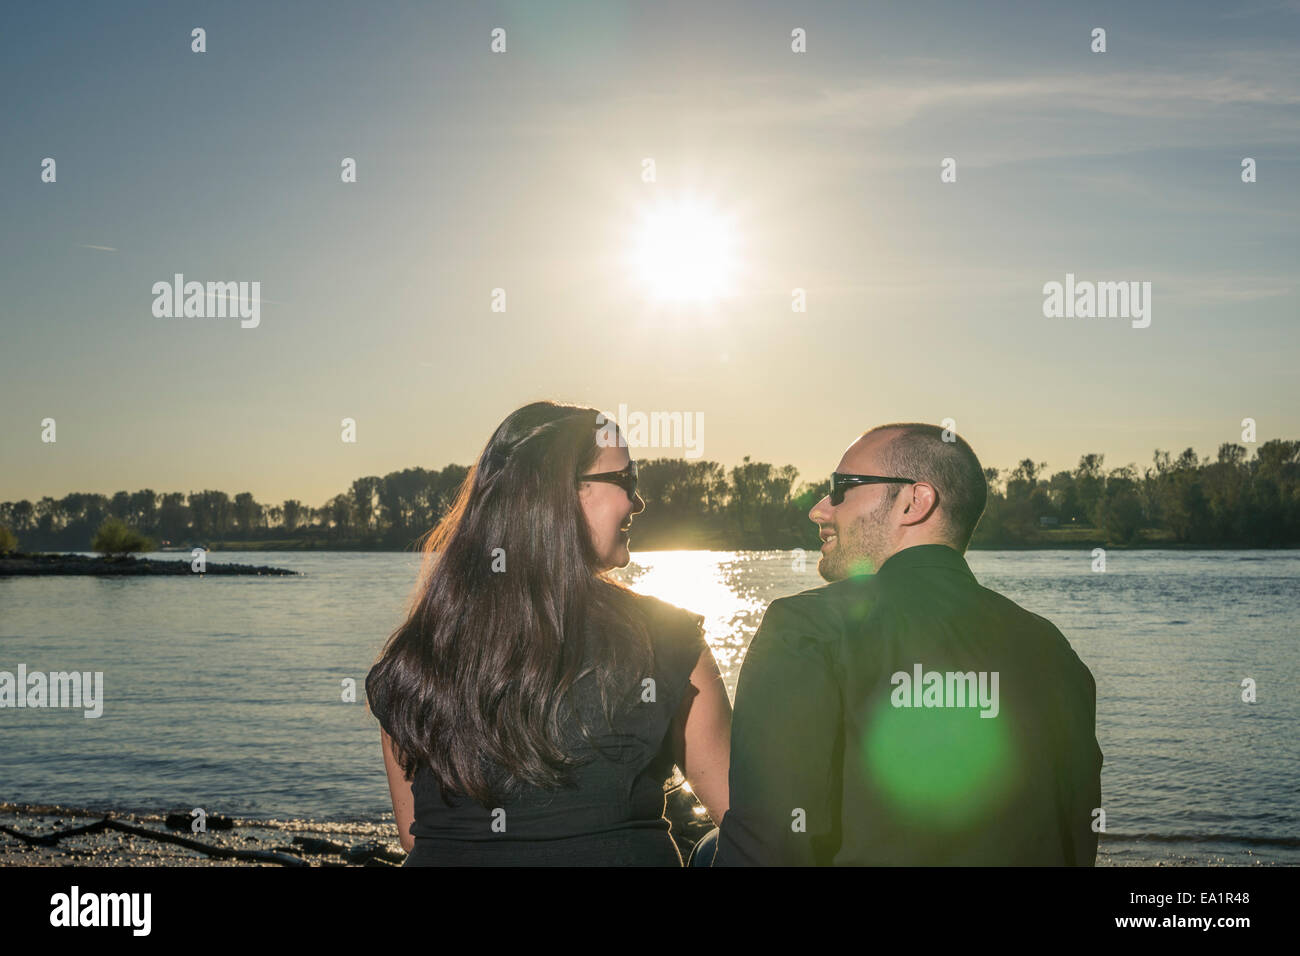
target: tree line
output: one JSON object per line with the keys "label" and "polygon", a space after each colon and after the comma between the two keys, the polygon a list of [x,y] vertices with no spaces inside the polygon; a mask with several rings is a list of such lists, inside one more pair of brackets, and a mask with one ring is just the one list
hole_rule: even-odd
{"label": "tree line", "polygon": [[[1244,446],[1225,442],[1213,461],[1189,448],[1176,457],[1157,449],[1151,466],[1141,471],[1131,464],[1107,470],[1101,454],[1083,454],[1075,468],[1049,473],[1046,463],[1025,459],[1012,469],[986,469],[990,500],[971,546],[1000,547],[1093,541],[1122,545],[1138,543],[1255,547],[1300,545],[1300,441],[1271,440],[1259,446],[1252,458]],[[0,525],[26,550],[85,550],[104,520],[117,519],[142,535],[177,546],[390,549],[410,549],[448,510],[469,469],[455,464],[439,469],[414,468],[355,479],[349,488],[315,507],[294,498],[277,503],[259,503],[251,493],[122,491],[110,496],[88,493],[0,503]],[[664,458],[640,462],[640,489],[647,509],[635,519],[633,548],[818,548],[820,540],[806,513],[829,489],[829,479],[798,483],[797,469],[746,459],[729,469],[716,462]]]}
{"label": "tree line", "polygon": [[1025,459],[1003,477],[993,470],[985,470],[993,493],[975,540],[986,547],[1037,541],[1049,527],[1079,527],[1095,529],[1101,541],[1126,545],[1142,540],[1193,545],[1256,547],[1279,547],[1300,545],[1300,441],[1271,440],[1260,445],[1252,458],[1244,445],[1223,443],[1214,459],[1201,457],[1190,447],[1174,458],[1168,451],[1155,450],[1152,465],[1139,472],[1133,464],[1106,470],[1102,454],[1084,454],[1075,468],[1048,475],[1047,464]]}

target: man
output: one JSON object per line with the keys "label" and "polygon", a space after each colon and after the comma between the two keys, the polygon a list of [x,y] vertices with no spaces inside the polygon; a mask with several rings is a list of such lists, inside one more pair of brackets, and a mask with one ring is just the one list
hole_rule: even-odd
{"label": "man", "polygon": [[1102,756],[1095,737],[1095,681],[1054,624],[977,583],[963,556],[986,503],[987,485],[978,458],[963,439],[932,425],[909,423],[874,427],[849,446],[833,476],[832,491],[809,512],[824,541],[818,571],[829,584],[772,602],[748,650],[738,681],[732,732],[729,811],[721,822],[714,865],[1094,865]]}

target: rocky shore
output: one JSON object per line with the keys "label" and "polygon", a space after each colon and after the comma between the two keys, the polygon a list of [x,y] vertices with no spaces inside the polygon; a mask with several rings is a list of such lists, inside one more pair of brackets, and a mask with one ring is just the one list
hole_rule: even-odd
{"label": "rocky shore", "polygon": [[[155,814],[97,810],[62,806],[0,803],[0,866],[101,866],[106,867],[193,866],[399,867],[405,860],[390,813],[387,821],[330,823],[307,820],[250,820],[213,815],[206,817],[206,832],[192,833],[190,816],[184,810]],[[691,794],[679,789],[668,794],[666,812],[684,862],[694,844],[713,824],[693,810],[699,804]]]}
{"label": "rocky shore", "polygon": [[308,821],[254,821],[208,816],[206,832],[192,833],[187,814],[132,814],[53,806],[0,804],[0,867],[17,866],[399,866],[406,857],[397,842],[393,824],[331,824]]}
{"label": "rocky shore", "polygon": [[274,567],[233,564],[207,563],[203,572],[193,571],[190,558],[167,561],[129,556],[93,556],[71,553],[38,553],[34,554],[12,554],[0,557],[0,576],[74,575],[123,576],[185,575],[190,576],[213,575],[295,575],[299,573]]}

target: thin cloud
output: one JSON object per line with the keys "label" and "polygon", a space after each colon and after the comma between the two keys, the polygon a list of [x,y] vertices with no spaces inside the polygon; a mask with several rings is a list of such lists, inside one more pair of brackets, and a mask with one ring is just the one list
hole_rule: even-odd
{"label": "thin cloud", "polygon": [[[592,100],[563,104],[545,128],[520,124],[517,135],[555,138],[559,129],[619,128],[619,113],[637,116],[650,139],[669,135],[679,124],[714,131],[722,142],[754,142],[770,148],[773,129],[784,131],[783,150],[809,153],[809,161],[824,173],[913,167],[917,150],[944,148],[944,130],[961,123],[964,169],[1170,149],[1235,147],[1244,142],[1288,147],[1300,141],[1300,55],[1291,52],[1253,53],[1222,51],[1205,55],[1203,66],[1153,71],[1096,72],[1052,69],[1013,76],[989,76],[985,65],[970,65],[963,76],[957,64],[908,59],[891,66],[891,75],[854,77],[733,75],[700,84],[706,92],[686,101],[673,91],[639,91],[609,107]],[[864,134],[877,136],[865,148],[851,148],[843,138]],[[983,134],[964,128],[978,116]],[[890,139],[901,129],[915,134],[902,141]],[[899,75],[926,77],[910,83]]]}
{"label": "thin cloud", "polygon": [[[1027,116],[1065,117],[1080,125],[1103,118],[1193,124],[1204,142],[1247,107],[1266,112],[1248,117],[1252,128],[1271,118],[1273,128],[1291,132],[1300,100],[1300,56],[1293,52],[1226,51],[1206,53],[1194,69],[1126,71],[1045,71],[1012,76],[989,76],[986,64],[959,64],[922,58],[905,58],[891,64],[890,76],[842,76],[738,75],[717,76],[700,85],[709,92],[687,103],[675,92],[640,91],[614,105],[643,117],[672,116],[674,124],[686,119],[713,129],[748,129],[769,131],[774,127],[823,132],[891,131],[920,121],[935,122],[980,113],[987,121],[1022,124]],[[589,100],[563,106],[568,124],[588,129],[600,104]],[[920,81],[898,80],[897,75],[927,77]]]}
{"label": "thin cloud", "polygon": [[95,250],[110,252],[117,252],[118,250],[114,247],[105,246],[103,245],[89,244],[81,243],[79,247]]}
{"label": "thin cloud", "polygon": [[[237,295],[223,295],[213,291],[205,291],[205,298],[210,299],[223,299],[229,303],[237,303],[240,301]],[[258,295],[250,295],[250,300],[253,302],[269,304],[288,304],[280,301],[267,299]]]}
{"label": "thin cloud", "polygon": [[792,90],[786,77],[763,97],[753,97],[754,84],[776,85],[772,79],[755,77],[729,91],[733,97],[714,121],[740,125],[777,122],[817,127],[835,126],[854,129],[887,129],[903,126],[932,111],[1002,108],[1013,111],[1006,118],[1017,117],[1022,109],[1077,116],[1080,112],[1133,118],[1194,119],[1204,121],[1206,109],[1224,109],[1250,105],[1283,110],[1300,104],[1296,57],[1285,56],[1274,58],[1278,71],[1268,78],[1251,75],[1230,57],[1223,57],[1223,72],[1215,76],[1211,69],[1195,73],[1061,73],[1009,78],[935,80],[927,84],[858,81],[855,85]]}

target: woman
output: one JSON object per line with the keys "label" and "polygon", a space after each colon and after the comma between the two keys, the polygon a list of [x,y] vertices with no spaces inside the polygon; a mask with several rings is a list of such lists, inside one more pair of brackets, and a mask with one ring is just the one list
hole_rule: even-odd
{"label": "woman", "polygon": [[627,589],[605,574],[630,562],[628,529],[645,502],[636,493],[637,470],[613,425],[592,408],[538,401],[514,412],[497,428],[426,547],[425,569],[407,619],[390,638],[365,683],[370,706],[382,725],[382,747],[399,835],[410,865],[683,865],[664,814],[664,784],[676,763],[716,822],[727,812],[730,707],[717,665],[704,640],[699,616]]}

